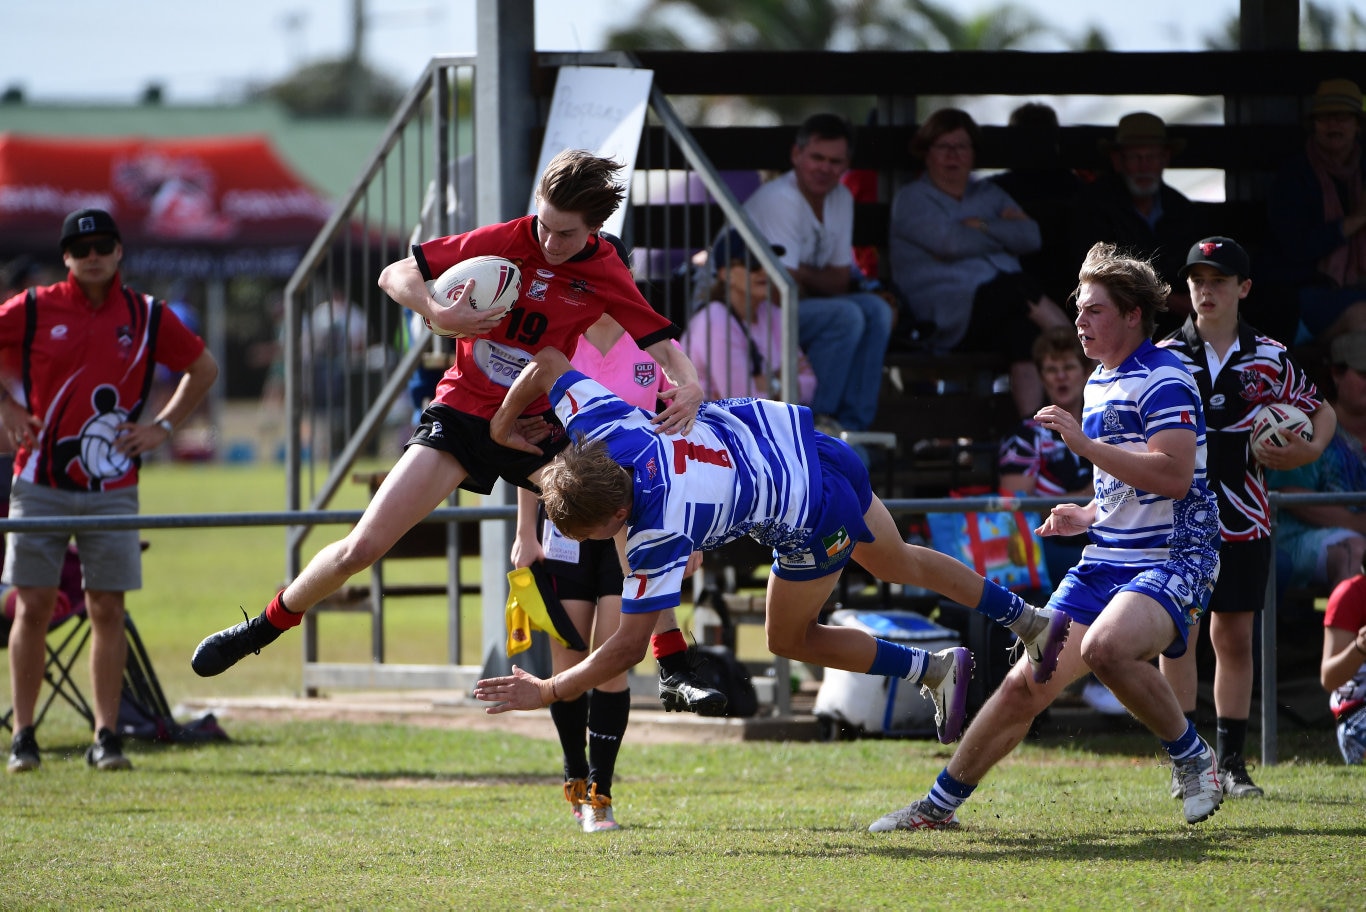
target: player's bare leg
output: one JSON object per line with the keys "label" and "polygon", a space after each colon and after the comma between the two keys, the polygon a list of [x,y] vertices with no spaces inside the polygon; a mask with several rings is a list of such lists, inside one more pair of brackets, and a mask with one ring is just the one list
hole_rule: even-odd
{"label": "player's bare leg", "polygon": [[355,527],[342,539],[325,546],[261,614],[204,639],[191,659],[197,674],[209,677],[223,672],[250,653],[255,652],[274,641],[285,630],[298,625],[306,611],[341,587],[350,577],[367,568],[389,551],[402,535],[440,505],[468,474],[452,455],[426,446],[409,446],[382,483]]}

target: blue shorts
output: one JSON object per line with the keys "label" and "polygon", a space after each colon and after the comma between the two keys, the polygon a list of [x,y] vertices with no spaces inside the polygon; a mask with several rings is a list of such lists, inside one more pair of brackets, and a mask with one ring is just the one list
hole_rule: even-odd
{"label": "blue shorts", "polygon": [[873,541],[873,537],[864,520],[873,497],[868,470],[849,445],[842,440],[816,433],[816,448],[821,474],[820,492],[813,492],[813,501],[819,505],[811,520],[812,534],[804,541],[790,548],[774,552],[773,573],[781,579],[803,581],[821,578],[839,572],[850,559],[856,543]]}
{"label": "blue shorts", "polygon": [[1062,610],[1079,624],[1092,625],[1117,594],[1123,591],[1134,591],[1154,599],[1164,608],[1175,624],[1177,636],[1163,654],[1171,659],[1185,654],[1190,629],[1197,624],[1207,609],[1213,589],[1214,577],[1200,573],[1197,565],[1174,559],[1160,565],[1134,566],[1083,560],[1070,570],[1049,601],[1049,607]]}
{"label": "blue shorts", "polygon": [[1350,765],[1361,765],[1366,757],[1366,706],[1357,710],[1337,724],[1337,735],[1340,749],[1345,762]]}

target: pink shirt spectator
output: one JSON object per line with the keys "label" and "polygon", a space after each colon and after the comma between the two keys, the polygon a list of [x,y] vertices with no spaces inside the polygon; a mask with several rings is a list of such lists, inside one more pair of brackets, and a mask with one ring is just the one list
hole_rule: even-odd
{"label": "pink shirt spectator", "polygon": [[[705,394],[708,399],[750,397],[773,398],[769,390],[759,388],[755,382],[755,375],[775,372],[781,361],[782,341],[782,311],[770,301],[764,300],[755,303],[756,320],[746,328],[724,302],[714,301],[697,311],[690,319],[683,340],[684,350],[696,366]],[[798,402],[810,406],[816,390],[816,376],[805,356],[798,353]]]}
{"label": "pink shirt spectator", "polygon": [[580,338],[576,349],[570,360],[575,368],[598,382],[630,404],[653,412],[657,411],[658,392],[672,388],[661,369],[651,356],[640,349],[629,334],[623,334],[605,355],[586,336]]}

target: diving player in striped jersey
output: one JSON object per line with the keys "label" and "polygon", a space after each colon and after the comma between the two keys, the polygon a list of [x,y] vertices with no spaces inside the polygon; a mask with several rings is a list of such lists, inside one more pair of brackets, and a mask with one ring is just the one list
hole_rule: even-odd
{"label": "diving player in striped jersey", "polygon": [[948,556],[903,542],[888,510],[872,492],[867,471],[846,443],[816,432],[809,409],[765,400],[735,399],[704,403],[688,434],[659,434],[650,427],[648,412],[631,406],[579,372],[557,350],[545,349],[523,370],[491,424],[492,438],[503,446],[535,452],[514,420],[525,404],[546,394],[573,441],[540,475],[545,512],[565,536],[581,540],[620,537],[630,574],[625,580],[619,629],[583,662],[544,681],[517,668],[512,675],[479,681],[473,695],[494,704],[488,713],[539,708],[574,696],[636,665],[645,654],[656,611],[677,606],[690,552],[715,548],[746,534],[775,550],[767,597],[767,646],[776,655],[848,671],[903,678],[922,685],[935,701],[938,738],[950,744],[962,731],[972,659],[969,650],[960,646],[934,653],[878,639],[856,629],[819,624],[817,616],[851,557],[883,581],[930,587],[963,604],[971,605],[1019,634],[1036,680],[1048,680],[1067,634],[1068,620],[1062,613],[1035,608]]}

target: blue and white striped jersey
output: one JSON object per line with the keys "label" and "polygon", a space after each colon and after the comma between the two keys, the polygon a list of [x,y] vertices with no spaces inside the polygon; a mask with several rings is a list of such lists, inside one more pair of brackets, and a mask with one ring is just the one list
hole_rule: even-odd
{"label": "blue and white striped jersey", "polygon": [[631,406],[582,373],[570,371],[556,381],[549,397],[569,434],[604,440],[613,458],[633,473],[634,501],[628,521],[627,559],[631,574],[624,586],[622,612],[654,611],[677,606],[687,560],[692,551],[713,549],[746,534],[775,549],[796,546],[810,535],[813,492],[819,492],[821,473],[817,460],[812,416],[807,408],[758,399],[731,399],[703,403],[693,428],[686,436],[657,434],[648,411]]}
{"label": "blue and white striped jersey", "polygon": [[1149,438],[1161,431],[1180,427],[1197,435],[1194,478],[1189,492],[1179,501],[1129,486],[1097,466],[1093,471],[1097,514],[1083,559],[1125,565],[1147,565],[1166,562],[1169,550],[1215,556],[1218,549],[1218,517],[1216,501],[1206,484],[1206,430],[1199,391],[1191,374],[1175,354],[1145,341],[1114,371],[1099,366],[1087,381],[1084,396],[1083,429],[1087,437],[1134,452],[1146,451]]}

